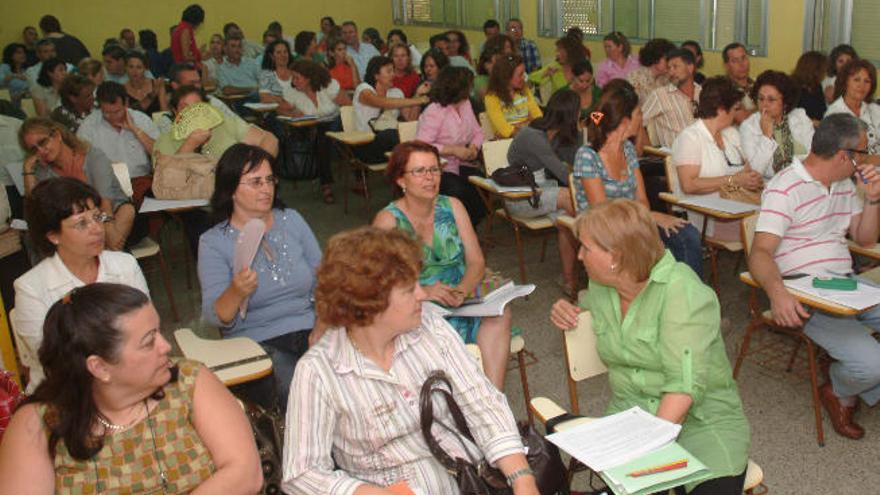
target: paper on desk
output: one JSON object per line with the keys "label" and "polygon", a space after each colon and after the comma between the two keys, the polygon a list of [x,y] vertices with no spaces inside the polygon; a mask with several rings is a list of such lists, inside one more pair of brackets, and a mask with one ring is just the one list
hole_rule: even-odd
{"label": "paper on desk", "polygon": [[636,406],[630,409],[552,434],[545,438],[595,471],[603,471],[623,464],[673,442],[681,430],[681,426],[654,416]]}
{"label": "paper on desk", "polygon": [[279,104],[277,103],[263,103],[249,102],[242,105],[245,107],[254,110],[273,110],[278,108]]}
{"label": "paper on desk", "polygon": [[698,195],[694,196],[688,196],[680,197],[679,204],[691,205],[715,210],[731,214],[739,214],[758,210],[760,206],[722,198],[711,195]]}
{"label": "paper on desk", "polygon": [[208,200],[204,199],[174,200],[162,200],[145,196],[139,213],[146,213],[158,211],[207,206],[209,204]]}
{"label": "paper on desk", "polygon": [[880,288],[874,287],[864,282],[859,281],[857,290],[853,291],[846,291],[823,289],[812,287],[813,276],[806,276],[800,278],[783,280],[785,286],[828,301],[860,311],[871,307],[880,304]]}

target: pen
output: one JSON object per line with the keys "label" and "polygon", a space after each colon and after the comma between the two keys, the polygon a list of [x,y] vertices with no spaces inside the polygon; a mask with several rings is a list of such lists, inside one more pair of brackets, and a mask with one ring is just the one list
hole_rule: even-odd
{"label": "pen", "polygon": [[688,466],[688,459],[682,459],[680,460],[666,464],[635,471],[628,473],[627,476],[632,477],[638,477],[670,471],[685,468]]}

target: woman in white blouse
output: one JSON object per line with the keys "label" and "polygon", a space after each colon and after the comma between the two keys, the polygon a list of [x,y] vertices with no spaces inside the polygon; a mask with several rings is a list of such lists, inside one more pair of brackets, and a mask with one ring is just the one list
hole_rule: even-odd
{"label": "woman in white blouse", "polygon": [[758,111],[754,113],[741,124],[739,129],[744,157],[753,170],[763,175],[764,179],[770,179],[777,172],[789,164],[794,156],[806,155],[810,150],[814,129],[811,121],[803,108],[794,108],[797,103],[797,88],[789,76],[782,72],[769,70],[762,73],[753,85],[751,93],[752,99],[757,102]]}
{"label": "woman in white blouse", "polygon": [[[702,88],[696,112],[697,120],[682,131],[673,143],[673,162],[676,166],[678,185],[672,177],[673,191],[677,194],[719,196],[722,187],[738,186],[755,192],[763,186],[762,175],[752,170],[742,156],[739,134],[732,126],[735,113],[740,110],[743,93],[727,77],[717,76],[706,80]],[[705,234],[720,240],[739,240],[739,222],[708,222]],[[703,216],[690,212],[687,217],[700,230],[703,226]]]}
{"label": "woman in white blouse", "polygon": [[876,69],[872,63],[864,59],[854,59],[845,65],[839,70],[835,84],[834,96],[835,100],[828,106],[825,116],[837,113],[848,113],[857,117],[867,125],[868,147],[870,156],[867,163],[880,164],[880,106],[874,100],[877,83]]}
{"label": "woman in white blouse", "polygon": [[108,282],[129,285],[149,295],[147,284],[136,260],[129,253],[105,250],[104,223],[113,219],[100,211],[101,198],[93,187],[76,179],[63,177],[44,180],[35,186],[28,198],[27,218],[29,230],[33,243],[46,258],[15,281],[15,311],[13,323],[16,333],[22,337],[27,349],[22,352],[23,362],[31,370],[27,391],[32,392],[45,376],[36,356],[43,339],[43,323],[50,306],[74,288],[97,282]]}
{"label": "woman in white blouse", "polygon": [[[503,472],[516,495],[535,495],[539,493],[505,396],[490,383],[451,326],[438,313],[421,304],[427,297],[418,282],[422,249],[418,242],[397,229],[387,231],[366,227],[331,237],[318,271],[315,298],[318,317],[332,326],[300,360],[294,375],[286,421],[282,490],[295,495],[415,493],[421,495],[459,493],[454,477],[433,457],[421,433],[419,398],[421,386],[434,370],[443,370],[450,379],[452,395],[461,408],[480,454]],[[451,432],[438,427],[432,430],[444,450],[453,457],[468,458]],[[446,407],[435,407],[435,419],[449,425],[454,424]]]}
{"label": "woman in white blouse", "polygon": [[291,87],[292,74],[291,67],[290,47],[285,40],[277,40],[267,45],[261,65],[261,71],[259,77],[259,89],[260,101],[264,103],[275,103],[279,105],[276,111],[279,115],[292,116],[296,108],[285,99],[284,90]]}

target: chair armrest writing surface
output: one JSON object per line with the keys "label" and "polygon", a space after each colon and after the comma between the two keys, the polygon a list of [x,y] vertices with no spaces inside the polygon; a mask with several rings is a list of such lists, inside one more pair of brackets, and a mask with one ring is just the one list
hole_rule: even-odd
{"label": "chair armrest writing surface", "polygon": [[478,188],[490,193],[506,199],[526,199],[532,197],[533,193],[531,192],[503,192],[498,190],[494,184],[484,177],[475,176],[471,176],[467,179]]}
{"label": "chair armrest writing surface", "polygon": [[[812,308],[821,310],[834,315],[841,316],[853,316],[864,312],[840,305],[824,299],[787,287],[787,291],[791,294],[796,297],[799,302]],[[762,288],[749,272],[742,272],[740,275],[740,280],[750,286],[756,288]]]}
{"label": "chair armrest writing surface", "polygon": [[875,244],[869,247],[864,247],[855,242],[851,240],[848,243],[849,250],[854,253],[876,260],[880,260],[880,244]]}
{"label": "chair armrest writing surface", "polygon": [[375,140],[375,134],[367,131],[344,131],[340,132],[336,131],[326,132],[326,136],[342,143],[353,146],[367,144]]}
{"label": "chair armrest writing surface", "polygon": [[556,224],[569,228],[574,234],[575,230],[576,219],[568,215],[559,215],[556,219]]}
{"label": "chair armrest writing surface", "polygon": [[662,200],[674,206],[699,213],[715,219],[726,220],[739,220],[750,216],[756,213],[758,209],[757,205],[755,210],[743,212],[734,213],[718,210],[697,205],[683,203],[681,198],[672,193],[666,192],[660,192],[658,195]]}
{"label": "chair armrest writing surface", "polygon": [[647,145],[643,147],[644,154],[649,155],[657,156],[663,158],[667,157],[671,154],[671,150],[667,148],[662,147],[648,146]]}
{"label": "chair armrest writing surface", "polygon": [[183,328],[175,331],[174,335],[183,355],[187,358],[202,362],[207,367],[213,370],[221,381],[228,386],[252,381],[268,375],[272,370],[272,362],[265,350],[256,342],[251,339],[243,337],[215,340],[201,338],[195,335],[191,329]]}

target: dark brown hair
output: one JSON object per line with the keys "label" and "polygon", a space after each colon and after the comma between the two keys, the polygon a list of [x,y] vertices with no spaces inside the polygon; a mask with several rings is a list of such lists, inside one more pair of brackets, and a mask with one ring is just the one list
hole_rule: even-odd
{"label": "dark brown hair", "polygon": [[61,231],[61,222],[71,216],[88,210],[88,201],[91,200],[94,207],[100,207],[101,197],[92,186],[77,179],[66,177],[59,177],[40,181],[25,199],[25,210],[29,233],[33,243],[44,256],[52,256],[56,250],[56,246],[48,240],[47,234]]}
{"label": "dark brown hair", "polygon": [[767,85],[772,86],[781,93],[783,100],[783,111],[786,115],[797,105],[799,97],[799,89],[788,75],[779,71],[768,70],[761,73],[753,85],[750,94],[753,101],[757,103],[758,99],[758,94],[761,87]]}
{"label": "dark brown hair", "polygon": [[607,140],[608,135],[620,126],[621,122],[626,118],[630,118],[638,106],[639,98],[633,86],[624,79],[615,79],[606,84],[592,113],[587,120],[587,128],[590,145],[597,152],[603,147]]}
{"label": "dark brown hair", "polygon": [[300,58],[293,62],[291,66],[291,70],[301,75],[309,80],[309,85],[313,91],[317,92],[329,85],[331,81],[331,77],[329,71],[321,65],[310,60]]}
{"label": "dark brown hair", "polygon": [[630,43],[628,39],[622,32],[618,31],[614,31],[607,34],[603,39],[603,41],[610,41],[617,45],[622,46],[622,52],[624,57],[628,57],[631,52],[631,47]]}
{"label": "dark brown hair", "polygon": [[695,117],[704,119],[716,117],[719,109],[723,109],[728,112],[738,103],[742,100],[744,93],[727,76],[716,76],[707,79],[703,84],[696,111]]}
{"label": "dark brown hair", "polygon": [[869,61],[864,59],[853,59],[842,67],[836,77],[833,96],[835,99],[843,96],[846,90],[849,79],[862,70],[866,70],[870,79],[870,89],[866,98],[866,102],[872,102],[876,91],[877,83],[877,74],[875,66]]}
{"label": "dark brown hair", "polygon": [[800,56],[794,69],[790,76],[795,85],[802,90],[814,93],[822,93],[822,88],[821,84],[827,69],[828,59],[823,53],[816,51],[807,51]]}
{"label": "dark brown hair", "polygon": [[493,66],[489,79],[488,85],[487,94],[493,94],[501,100],[504,105],[511,105],[513,100],[510,91],[510,85],[515,69],[520,65],[525,64],[521,56],[514,54],[514,55],[500,56]]}

